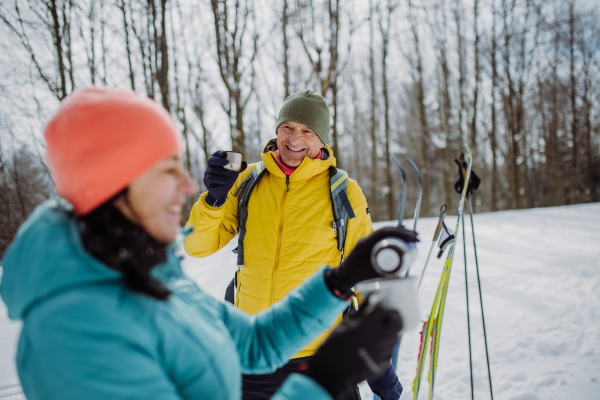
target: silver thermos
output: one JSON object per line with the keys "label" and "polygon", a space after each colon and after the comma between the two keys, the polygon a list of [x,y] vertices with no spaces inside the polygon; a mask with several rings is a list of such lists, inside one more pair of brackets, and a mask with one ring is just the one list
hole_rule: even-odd
{"label": "silver thermos", "polygon": [[416,258],[416,244],[411,242],[406,242],[398,238],[391,237],[380,240],[373,248],[371,254],[371,263],[378,273],[384,277],[403,277],[412,263]]}

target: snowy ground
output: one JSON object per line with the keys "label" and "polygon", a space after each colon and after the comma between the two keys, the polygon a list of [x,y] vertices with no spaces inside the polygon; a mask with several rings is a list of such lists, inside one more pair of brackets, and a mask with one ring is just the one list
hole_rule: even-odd
{"label": "snowy ground", "polygon": [[[496,399],[520,400],[563,399],[591,400],[600,398],[600,204],[573,206],[480,214],[475,216],[475,223],[494,392]],[[470,385],[465,296],[464,258],[461,236],[457,247],[444,320],[436,383],[436,400],[470,399]],[[489,390],[476,276],[470,237],[469,221],[467,217],[467,241],[475,390],[476,399],[489,399]],[[221,299],[234,270],[235,258],[230,251],[231,245],[208,259],[185,259],[184,268],[203,289]],[[22,399],[14,366],[15,349],[20,325],[7,320],[5,307],[0,301],[0,399]],[[418,329],[405,335],[400,351],[399,375],[405,389],[402,399],[411,399],[419,337]],[[428,268],[421,290],[420,297],[423,319],[428,312],[439,280],[443,260],[435,260]],[[420,256],[412,270],[412,275],[419,275],[428,251],[436,219],[419,220],[419,230],[421,235]],[[426,399],[427,384],[425,375],[420,395]],[[366,386],[362,386],[363,399],[371,399]],[[448,225],[453,228],[456,218],[448,217]]]}

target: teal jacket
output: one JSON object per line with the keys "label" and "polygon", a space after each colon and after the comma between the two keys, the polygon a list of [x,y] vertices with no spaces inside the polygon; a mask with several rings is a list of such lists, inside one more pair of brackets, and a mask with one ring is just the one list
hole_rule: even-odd
{"label": "teal jacket", "polygon": [[[25,395],[30,400],[183,399],[239,399],[241,395],[241,374],[266,373],[275,370],[332,324],[347,304],[332,295],[326,287],[322,268],[284,299],[261,313],[251,316],[206,294],[181,271],[178,258],[170,253],[167,262],[153,271],[174,292],[166,303],[133,292],[126,287],[120,273],[107,267],[89,255],[81,244],[73,215],[63,202],[50,200],[38,207],[20,229],[14,242],[5,254],[0,292],[12,319],[23,319],[23,327],[18,345],[17,368]],[[273,399],[330,399],[328,393],[318,384],[304,375],[292,374]]]}

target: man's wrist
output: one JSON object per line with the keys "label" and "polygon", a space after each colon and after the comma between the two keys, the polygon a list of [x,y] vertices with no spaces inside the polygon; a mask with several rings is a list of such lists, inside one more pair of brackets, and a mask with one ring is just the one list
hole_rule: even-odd
{"label": "man's wrist", "polygon": [[224,198],[216,200],[212,195],[211,197],[210,191],[205,197],[205,202],[209,205],[216,208],[221,207],[225,202],[227,198],[226,195]]}

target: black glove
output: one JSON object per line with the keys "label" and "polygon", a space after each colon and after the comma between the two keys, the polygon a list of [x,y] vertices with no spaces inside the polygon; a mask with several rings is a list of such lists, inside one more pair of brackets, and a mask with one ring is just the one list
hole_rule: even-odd
{"label": "black glove", "polygon": [[208,193],[205,198],[205,201],[212,206],[219,207],[224,204],[227,197],[227,194],[235,182],[239,174],[247,168],[247,164],[244,160],[239,171],[234,171],[226,170],[222,167],[229,163],[227,159],[227,151],[219,150],[212,154],[208,161],[208,166],[205,172],[203,182],[208,189]]}
{"label": "black glove", "polygon": [[[454,188],[457,193],[461,195],[464,184],[464,173],[467,169],[467,164],[464,153],[460,156],[460,162],[456,159],[454,160],[458,167],[459,178],[455,184]],[[480,186],[481,180],[475,172],[472,169],[471,172],[467,189],[467,196],[469,196]]]}
{"label": "black glove", "polygon": [[398,333],[402,327],[402,321],[398,312],[384,307],[380,305],[370,306],[367,298],[357,313],[346,319],[338,326],[310,359],[299,366],[299,371],[316,381],[336,399],[365,379],[377,376],[389,365],[393,349],[396,342]]}
{"label": "black glove", "polygon": [[330,291],[337,296],[345,299],[349,298],[352,294],[351,288],[362,281],[376,278],[380,276],[376,271],[371,264],[371,252],[374,246],[381,240],[385,238],[392,237],[398,238],[407,242],[418,242],[417,233],[413,231],[408,230],[402,227],[388,227],[377,230],[371,235],[360,240],[344,261],[336,268],[328,270],[325,275],[325,282]]}

